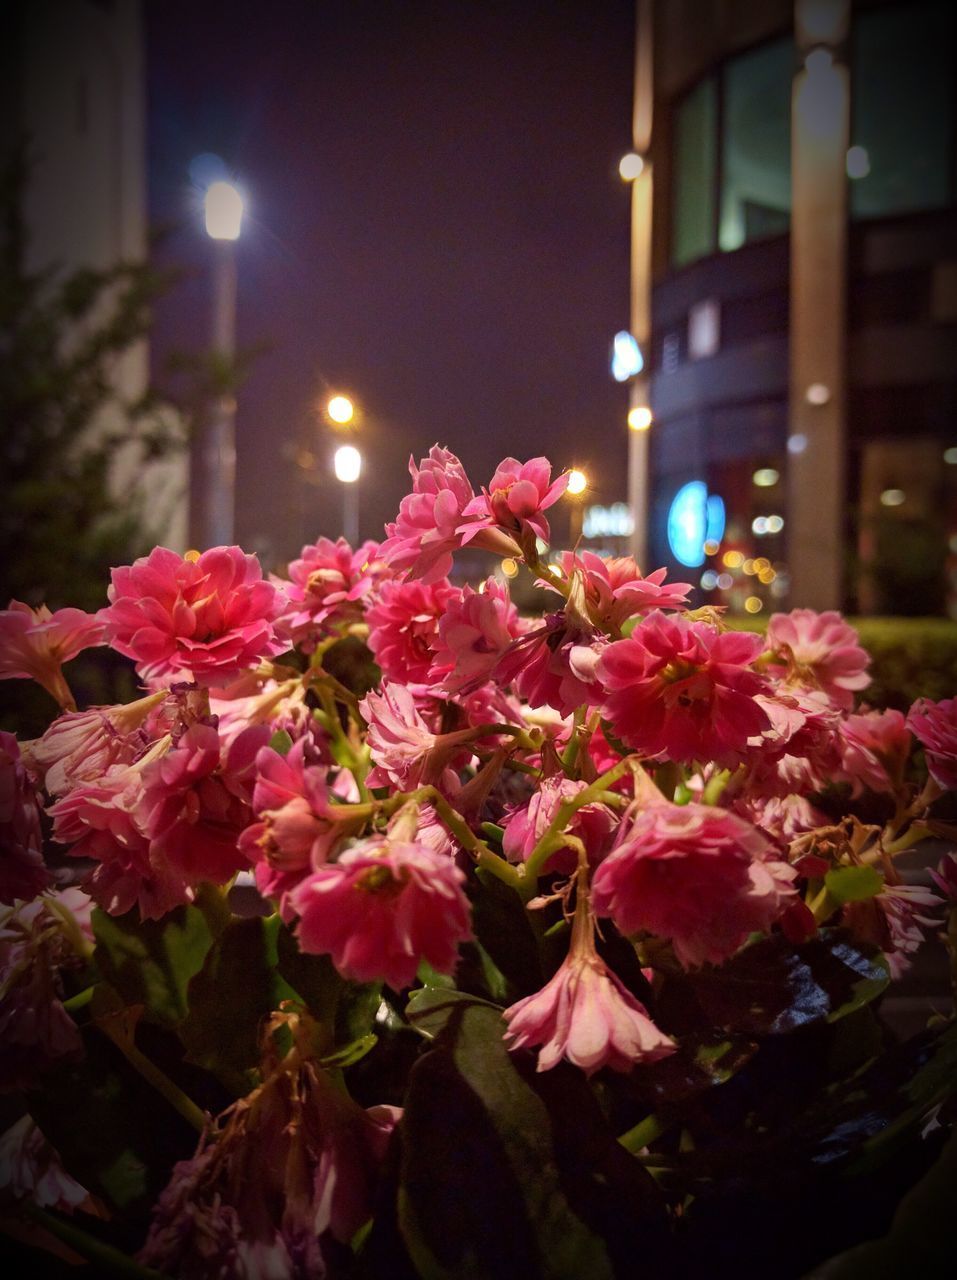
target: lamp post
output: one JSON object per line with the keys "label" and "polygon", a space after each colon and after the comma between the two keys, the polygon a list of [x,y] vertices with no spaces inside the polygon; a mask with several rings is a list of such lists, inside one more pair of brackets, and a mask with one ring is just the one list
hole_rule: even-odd
{"label": "lamp post", "polygon": [[355,549],[359,539],[359,501],[358,482],[362,467],[362,457],[358,449],[351,445],[341,445],[335,452],[333,461],[336,478],[343,484],[343,499],[342,532],[346,541]]}
{"label": "lamp post", "polygon": [[[224,386],[216,394],[201,438],[197,541],[202,548],[230,544],[234,541],[235,481],[235,424],[236,402],[232,394]],[[226,181],[215,181],[207,189],[204,202],[206,232],[214,242],[212,329],[212,349],[218,373],[224,372],[234,358],[237,302],[237,284],[234,245],[240,234],[243,212],[243,200],[238,190]]]}
{"label": "lamp post", "polygon": [[569,520],[569,538],[571,549],[575,549],[581,538],[582,534],[584,509],[583,510],[584,495],[588,485],[588,479],[585,473],[578,469],[572,469],[569,473],[569,477],[566,492],[574,501],[570,511]]}

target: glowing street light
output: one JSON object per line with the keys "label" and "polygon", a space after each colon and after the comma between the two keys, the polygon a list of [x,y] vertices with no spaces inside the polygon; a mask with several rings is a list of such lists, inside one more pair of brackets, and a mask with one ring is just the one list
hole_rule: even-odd
{"label": "glowing street light", "polygon": [[578,496],[582,494],[587,487],[588,482],[586,474],[578,469],[572,469],[569,473],[569,477],[567,487],[567,492],[573,496]]}
{"label": "glowing street light", "polygon": [[635,152],[629,152],[622,157],[619,163],[619,174],[624,181],[629,182],[636,180],[644,170],[644,159]]}
{"label": "glowing street light", "polygon": [[652,411],[647,405],[639,405],[630,409],[627,416],[627,423],[630,430],[636,432],[646,431],[650,429],[653,419]]}
{"label": "glowing street light", "polygon": [[336,477],[343,485],[343,535],[348,543],[354,548],[358,545],[359,535],[358,482],[362,468],[362,457],[358,449],[351,445],[343,445],[336,449],[333,459],[334,470]]}
{"label": "glowing street light", "polygon": [[355,414],[355,407],[351,399],[343,395],[335,395],[328,402],[326,406],[326,412],[331,421],[339,425],[347,425],[353,421]]}
{"label": "glowing street light", "polygon": [[244,206],[243,198],[235,186],[229,182],[220,180],[211,183],[206,192],[204,202],[206,232],[212,239],[224,241],[236,241],[240,235]]}

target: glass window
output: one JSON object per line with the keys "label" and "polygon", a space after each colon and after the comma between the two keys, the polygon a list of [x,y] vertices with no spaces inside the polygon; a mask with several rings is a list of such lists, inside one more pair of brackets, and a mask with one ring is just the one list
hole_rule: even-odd
{"label": "glass window", "polygon": [[685,98],[675,113],[673,206],[674,210],[672,256],[675,265],[680,266],[713,252],[715,247],[715,215],[714,194],[717,162],[717,85],[714,77],[703,81]]}
{"label": "glass window", "polygon": [[764,46],[728,62],[724,74],[722,144],[721,201],[719,240],[721,250],[731,251],[748,242],[788,232],[791,201],[790,156],[790,111],[794,57],[792,40],[784,39]]}
{"label": "glass window", "polygon": [[856,18],[853,35],[852,74],[853,113],[851,149],[848,158],[851,212],[853,217],[866,218],[948,205],[951,192],[951,156],[954,119],[953,80],[957,12],[949,2],[912,3],[864,12]]}

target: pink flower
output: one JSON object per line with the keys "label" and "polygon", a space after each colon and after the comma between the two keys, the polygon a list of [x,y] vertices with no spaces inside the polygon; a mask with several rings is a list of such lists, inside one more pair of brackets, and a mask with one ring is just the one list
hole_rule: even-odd
{"label": "pink flower", "polygon": [[0,678],[32,678],[42,685],[64,708],[75,709],[75,703],[62,675],[61,665],[85,649],[103,643],[103,625],[99,619],[74,608],[66,608],[51,612],[44,604],[35,610],[23,602],[11,600],[7,610],[0,611]]}
{"label": "pink flower", "polygon": [[14,735],[0,730],[0,903],[11,904],[18,900],[30,901],[50,885],[51,878],[43,860],[40,805],[33,782],[22,761],[19,745]]}
{"label": "pink flower", "polygon": [[288,567],[289,581],[275,577],[274,582],[281,588],[286,602],[276,624],[278,632],[306,652],[311,652],[317,640],[348,624],[361,621],[363,605],[383,568],[375,541],[367,541],[355,552],[341,536],[335,543],[322,536],[316,543],[304,546],[299,559],[291,562]]}
{"label": "pink flower", "polygon": [[[526,807],[519,809],[504,821],[503,851],[512,862],[527,860],[538,841],[544,834],[555,817],[561,804],[579,794],[586,787],[586,783],[559,776],[543,780]],[[567,828],[569,833],[582,839],[591,862],[597,863],[607,851],[613,834],[618,826],[618,819],[609,806],[594,802],[577,810]],[[545,870],[569,873],[575,870],[576,857],[571,849],[562,849],[549,859]]]}
{"label": "pink flower", "polygon": [[89,1193],[66,1172],[58,1154],[29,1115],[25,1115],[0,1137],[0,1192],[6,1192],[16,1199],[28,1199],[40,1208],[52,1208],[68,1214],[90,1200]]}
{"label": "pink flower", "polygon": [[504,1036],[512,1050],[541,1045],[537,1067],[538,1071],[550,1070],[564,1057],[590,1075],[603,1066],[626,1073],[638,1062],[653,1062],[673,1052],[677,1046],[650,1019],[645,1008],[599,958],[594,945],[594,921],[583,895],[576,908],[570,950],[561,966],[544,988],[507,1008],[503,1016],[509,1026]]}
{"label": "pink flower", "polygon": [[463,515],[479,517],[475,521],[460,527],[464,542],[470,542],[480,530],[496,527],[520,539],[528,528],[538,537],[548,541],[551,533],[543,512],[561,497],[569,483],[567,473],[551,483],[551,466],[546,458],[537,456],[524,464],[509,456],[500,463],[488,487],[481,496],[473,498],[464,509]]}
{"label": "pink flower", "polygon": [[[70,855],[92,859],[96,864],[84,882],[84,887],[104,910],[113,915],[125,914],[136,904],[143,919],[158,918],[191,899],[191,892],[182,873],[174,868],[152,848],[138,817],[143,794],[143,770],[152,757],[153,752],[132,766],[114,765],[99,779],[78,784],[48,810],[54,822],[53,839],[70,847]],[[156,751],[165,750],[165,744],[157,744]]]}
{"label": "pink flower", "polygon": [[657,609],[683,609],[692,586],[687,583],[671,583],[664,585],[666,571],[663,567],[644,577],[632,557],[604,558],[586,550],[576,553],[564,551],[558,559],[567,579],[577,572],[583,577],[588,611],[593,620],[616,632],[628,618]]}
{"label": "pink flower", "polygon": [[597,664],[596,674],[604,689],[603,714],[610,720],[614,733],[628,746],[648,757],[684,762],[713,760],[720,765],[734,766],[747,756],[748,739],[769,727],[768,714],[755,699],[768,686],[750,667],[763,646],[760,637],[741,632],[721,632],[707,624],[654,612],[641,622],[628,638],[606,646]]}
{"label": "pink flower", "polygon": [[844,909],[843,920],[856,936],[877,946],[885,953],[891,977],[896,980],[911,966],[912,958],[924,941],[924,929],[938,924],[942,901],[931,889],[919,884],[885,884],[876,896],[865,901],[848,903]]}
{"label": "pink flower", "polygon": [[243,831],[239,841],[240,851],[254,864],[257,886],[264,897],[278,897],[283,918],[289,919],[288,895],[310,871],[323,864],[342,838],[350,832],[348,806],[331,803],[327,781],[327,768],[307,763],[307,743],[300,739],[284,758],[268,746],[261,749],[256,758],[257,777],[253,797],[253,807],[258,820]]}
{"label": "pink flower", "polygon": [[907,716],[907,726],[924,747],[928,771],[936,783],[944,790],[957,790],[957,698],[934,702],[921,698],[912,706]]}
{"label": "pink flower", "polygon": [[441,782],[445,789],[454,788],[457,780],[448,768],[449,762],[460,750],[460,744],[471,737],[469,731],[439,735],[430,730],[417,707],[413,695],[402,685],[383,682],[380,693],[371,692],[359,704],[360,711],[368,724],[367,744],[375,765],[367,780],[371,787],[391,785],[404,792],[417,786]]}
{"label": "pink flower", "polygon": [[864,787],[876,792],[892,792],[899,787],[910,748],[910,737],[903,713],[890,709],[883,711],[867,711],[846,716],[840,725],[839,736],[841,763],[833,775],[836,780],[849,782],[855,794],[859,794]]}
{"label": "pink flower", "polygon": [[951,852],[943,857],[936,870],[930,870],[931,877],[944,897],[952,902],[957,904],[957,853]]}
{"label": "pink flower", "polygon": [[30,759],[42,775],[45,788],[52,795],[62,794],[78,782],[96,779],[116,764],[130,764],[148,748],[149,740],[142,727],[152,712],[164,703],[168,695],[165,690],[125,705],[97,707],[81,712],[67,712],[56,719],[39,740],[30,745]]}
{"label": "pink flower", "polygon": [[369,628],[368,644],[384,676],[392,681],[427,689],[431,682],[430,673],[434,660],[433,648],[438,639],[440,620],[447,609],[453,605],[459,593],[445,578],[427,582],[412,580],[405,582],[394,581],[383,583],[374,604],[368,609],[366,617]]}
{"label": "pink flower", "polygon": [[362,982],[383,980],[398,991],[411,984],[423,958],[441,973],[451,973],[456,965],[458,944],[471,938],[469,904],[462,888],[466,876],[450,860],[419,841],[373,837],[344,852],[336,863],[320,867],[293,891],[290,902],[299,915],[298,938],[303,952],[330,954],[334,965],[344,976]]}
{"label": "pink flower", "polygon": [[848,710],[853,707],[853,694],[871,683],[866,671],[869,661],[866,651],[859,646],[857,632],[835,611],[819,613],[809,609],[796,609],[787,614],[775,614],[769,620],[767,638],[769,648],[782,651],[787,661],[786,681],[823,691],[834,704]]}
{"label": "pink flower", "polygon": [[454,693],[469,685],[489,678],[497,662],[512,642],[523,633],[517,609],[511,602],[507,585],[501,584],[494,578],[489,578],[479,592],[466,585],[459,594],[449,598],[438,621],[438,634],[434,641],[434,655],[431,678],[440,682],[447,691]]}
{"label": "pink flower", "polygon": [[598,916],[610,916],[624,935],[646,931],[671,940],[677,957],[686,968],[709,961],[717,965],[732,956],[752,932],[767,932],[793,898],[795,871],[776,858],[774,846],[757,829],[731,813],[695,803],[654,805],[637,814],[618,845],[596,870],[593,885],[593,907]]}
{"label": "pink flower", "polygon": [[182,736],[176,746],[143,769],[143,793],[137,807],[137,818],[150,843],[150,861],[160,860],[194,886],[204,881],[221,884],[248,864],[238,847],[239,835],[252,819],[251,802],[257,753],[267,743],[271,733],[266,726],[252,726],[236,737],[223,754],[217,730],[208,724],[195,723]]}
{"label": "pink flower", "polygon": [[[380,548],[380,555],[395,572],[409,571],[410,575],[427,583],[448,576],[452,566],[452,553],[465,543],[461,528],[466,509],[473,498],[474,492],[460,461],[454,454],[435,444],[418,469],[410,457],[409,469],[413,480],[413,492],[401,500],[397,521],[386,525],[387,538]],[[520,549],[511,539],[497,531],[483,528],[474,539],[475,545],[506,556],[520,554]]]}
{"label": "pink flower", "polygon": [[746,796],[735,802],[733,808],[736,813],[772,839],[778,846],[786,851],[794,838],[828,823],[828,819],[823,812],[815,808],[804,795],[790,794],[785,796]]}
{"label": "pink flower", "polygon": [[212,548],[194,560],[159,546],[131,566],[112,569],[112,584],[108,593],[111,604],[97,615],[106,626],[107,639],[117,651],[133,659],[143,680],[195,681],[202,685],[221,685],[262,661],[280,653],[288,646],[277,637],[274,620],[281,607],[281,597],[274,586],[263,581],[258,561],[234,546]]}

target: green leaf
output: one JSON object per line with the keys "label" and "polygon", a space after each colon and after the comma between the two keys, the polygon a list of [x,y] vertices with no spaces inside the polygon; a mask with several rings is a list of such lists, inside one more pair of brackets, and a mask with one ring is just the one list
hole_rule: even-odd
{"label": "green leaf", "polygon": [[286,756],[291,749],[293,742],[291,736],[286,730],[280,729],[275,732],[271,738],[268,745],[273,750],[282,756]]}
{"label": "green leaf", "polygon": [[884,882],[884,876],[874,867],[862,865],[835,868],[827,872],[824,878],[824,882],[830,897],[838,904],[863,901],[876,896],[882,889]]}
{"label": "green leaf", "polygon": [[420,1275],[440,1280],[528,1277],[604,1280],[635,1275],[635,1258],[642,1258],[642,1274],[655,1275],[656,1253],[664,1237],[664,1214],[654,1181],[611,1135],[582,1073],[567,1065],[537,1074],[530,1054],[512,1055],[505,1049],[500,1009],[456,992],[425,990],[412,998],[409,1019],[438,1040],[413,1068],[400,1135],[401,1155],[396,1200],[399,1232]]}
{"label": "green leaf", "polygon": [[541,988],[547,978],[542,967],[537,937],[529,913],[514,890],[480,868],[470,880],[468,892],[472,903],[472,918],[475,937],[499,972],[511,983],[516,994],[525,995]]}
{"label": "green leaf", "polygon": [[191,979],[200,970],[213,941],[215,927],[199,905],[179,906],[159,920],[141,920],[136,909],[120,917],[110,916],[98,908],[93,911],[93,924],[96,941],[94,960],[103,977],[118,991],[128,1005],[143,1005],[145,1018],[167,1027],[176,1027],[188,1013],[187,989]]}

